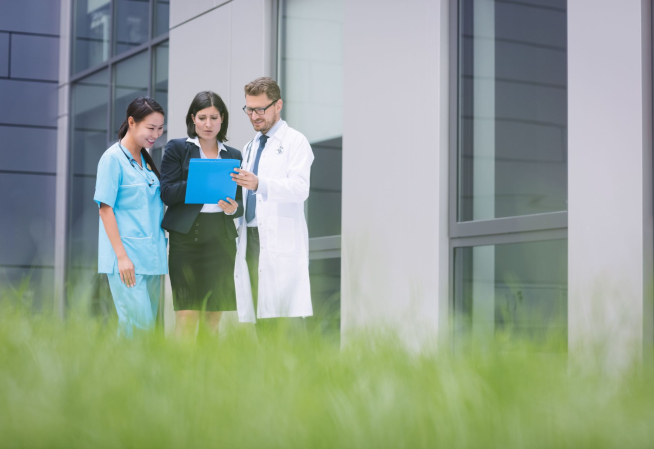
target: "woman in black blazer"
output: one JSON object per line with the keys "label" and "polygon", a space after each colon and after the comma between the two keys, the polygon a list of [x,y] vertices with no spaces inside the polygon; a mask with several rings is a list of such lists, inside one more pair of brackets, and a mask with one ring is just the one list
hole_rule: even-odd
{"label": "woman in black blazer", "polygon": [[175,334],[179,336],[193,336],[203,310],[207,325],[212,333],[217,333],[222,311],[236,311],[234,272],[237,233],[234,219],[243,215],[242,190],[238,187],[235,199],[228,198],[229,202],[220,201],[216,204],[185,204],[185,198],[189,164],[191,158],[226,159],[242,159],[240,151],[225,145],[229,116],[225,103],[215,92],[205,91],[197,94],[190,106],[186,118],[188,139],[172,139],[166,146],[161,166],[161,198],[168,207],[163,219],[161,226],[170,232],[169,272],[172,288],[176,321]]}

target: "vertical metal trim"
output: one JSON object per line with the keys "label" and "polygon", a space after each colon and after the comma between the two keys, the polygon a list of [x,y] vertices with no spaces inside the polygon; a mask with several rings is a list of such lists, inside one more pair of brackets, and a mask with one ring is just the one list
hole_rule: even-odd
{"label": "vertical metal trim", "polygon": [[283,22],[284,15],[286,10],[286,4],[285,0],[277,0],[278,4],[277,13],[277,50],[276,54],[277,64],[277,78],[283,92],[285,91],[286,85],[286,75],[282,61],[283,53],[283,49],[285,48],[286,40],[286,28]]}
{"label": "vertical metal trim", "polygon": [[114,93],[114,65],[110,64],[107,68],[108,72],[108,102],[107,106],[108,110],[107,117],[107,132],[106,147],[110,147],[112,133],[113,115],[113,111],[114,107],[113,103]]}
{"label": "vertical metal trim", "polygon": [[280,57],[280,50],[279,52],[280,44],[280,17],[281,19],[280,11],[282,0],[271,0],[271,34],[273,38],[271,40],[271,63],[270,72],[272,77],[280,81],[280,75],[279,71],[280,63],[279,59]]}
{"label": "vertical metal trim", "polygon": [[8,59],[7,76],[10,80],[11,78],[11,70],[12,50],[12,32],[8,32]]}
{"label": "vertical metal trim", "polygon": [[449,111],[450,122],[449,133],[449,216],[448,222],[449,230],[449,235],[452,235],[457,223],[458,181],[458,154],[459,132],[459,48],[459,0],[450,0],[450,9],[449,13],[450,27],[450,35],[449,82],[450,86]]}
{"label": "vertical metal trim", "polygon": [[153,52],[153,46],[152,41],[154,37],[154,7],[155,3],[154,0],[149,0],[149,15],[148,22],[149,30],[148,37],[148,59],[150,67],[149,68],[149,80],[148,85],[147,96],[153,97],[153,89],[155,73],[155,69],[154,68],[155,64]]}
{"label": "vertical metal trim", "polygon": [[[55,238],[61,239],[55,246],[54,312],[60,319],[64,320],[68,293],[67,282],[69,270],[69,228],[71,220],[70,203],[71,205],[72,179],[71,137],[73,122],[73,103],[71,79],[74,67],[73,63],[74,55],[76,0],[62,0],[60,11],[67,13],[68,25],[68,30],[60,29],[60,38],[68,38],[68,54],[66,63],[68,67],[64,79],[59,79],[58,92],[64,85],[66,90],[64,101],[67,102],[65,111],[66,121],[64,130],[60,129],[58,122],[57,151],[57,159],[63,156],[64,160],[61,166],[57,163],[57,179],[64,179],[57,184],[56,201],[60,218],[55,217]],[[60,148],[60,138],[59,131],[64,133],[63,143]],[[61,60],[61,50],[58,58]],[[57,104],[60,112],[61,105]],[[59,20],[64,20],[62,15]],[[63,100],[60,95],[59,101]]]}
{"label": "vertical metal trim", "polygon": [[643,276],[643,304],[642,308],[643,318],[643,337],[642,348],[644,361],[650,364],[654,362],[654,237],[654,194],[653,190],[654,164],[652,142],[654,138],[654,131],[652,127],[654,120],[653,76],[654,68],[653,62],[654,40],[652,29],[654,25],[654,9],[651,1],[642,2],[643,14],[642,24],[644,33],[642,54],[643,60],[643,88],[646,93],[643,97],[644,104],[643,112],[645,116],[643,121],[644,133],[643,164],[644,198],[643,211],[644,215]]}
{"label": "vertical metal trim", "polygon": [[458,197],[458,174],[457,170],[458,164],[457,154],[458,134],[458,54],[459,44],[458,40],[459,28],[459,0],[449,0],[449,20],[450,24],[449,35],[450,39],[449,46],[449,119],[449,166],[448,193],[449,197],[448,206],[448,234],[449,238],[448,253],[449,284],[448,299],[449,311],[448,315],[449,325],[450,348],[454,351],[454,342],[456,337],[455,308],[455,300],[456,270],[454,258],[454,249],[451,236],[457,221],[456,204]]}

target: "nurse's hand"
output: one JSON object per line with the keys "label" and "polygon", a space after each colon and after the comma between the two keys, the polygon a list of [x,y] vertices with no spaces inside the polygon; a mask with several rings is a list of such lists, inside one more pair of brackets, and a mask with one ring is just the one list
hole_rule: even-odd
{"label": "nurse's hand", "polygon": [[221,199],[218,203],[219,207],[227,214],[230,215],[234,214],[238,207],[238,206],[237,202],[232,199],[228,197],[227,199],[229,203],[222,200]]}
{"label": "nurse's hand", "polygon": [[127,255],[123,255],[125,256],[118,257],[118,267],[120,275],[121,281],[128,287],[135,287],[135,271],[134,266],[132,262]]}

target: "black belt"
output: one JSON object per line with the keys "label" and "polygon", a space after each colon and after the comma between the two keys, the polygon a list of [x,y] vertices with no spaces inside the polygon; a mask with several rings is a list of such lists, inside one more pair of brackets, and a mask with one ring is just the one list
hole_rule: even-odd
{"label": "black belt", "polygon": [[253,235],[251,236],[259,237],[259,234],[258,227],[247,227],[248,236],[249,235]]}

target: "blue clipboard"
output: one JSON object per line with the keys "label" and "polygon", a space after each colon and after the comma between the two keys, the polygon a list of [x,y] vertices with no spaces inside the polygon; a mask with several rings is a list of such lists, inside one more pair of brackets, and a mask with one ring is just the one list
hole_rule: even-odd
{"label": "blue clipboard", "polygon": [[195,158],[190,160],[185,201],[186,204],[217,204],[220,199],[227,201],[227,197],[234,199],[236,194],[237,186],[236,182],[232,180],[230,174],[234,172],[234,168],[240,167],[240,161],[236,159],[199,159]]}

